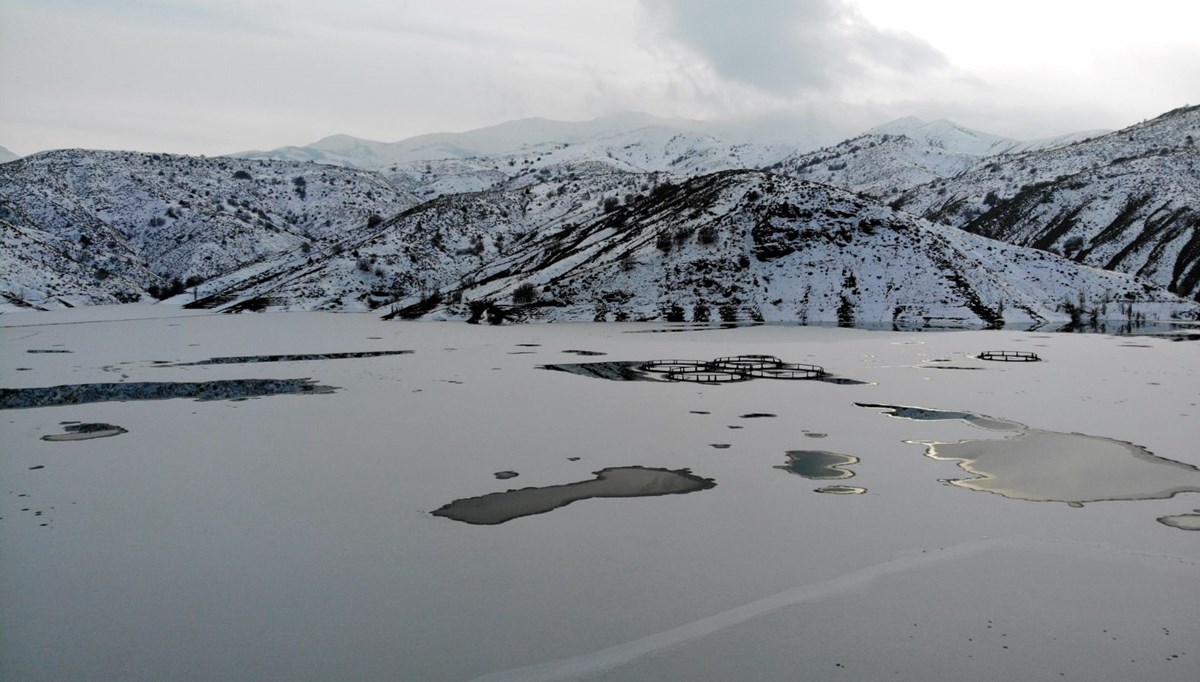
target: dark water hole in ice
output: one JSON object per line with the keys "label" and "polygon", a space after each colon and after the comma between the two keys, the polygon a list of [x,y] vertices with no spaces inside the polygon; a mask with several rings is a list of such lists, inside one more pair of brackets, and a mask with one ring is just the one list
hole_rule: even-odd
{"label": "dark water hole in ice", "polygon": [[687,469],[674,470],[632,466],[607,468],[595,472],[596,479],[555,486],[526,488],[456,500],[432,512],[436,515],[476,525],[496,525],[521,517],[545,513],[578,501],[594,498],[617,498],[655,496],[690,493],[715,487],[715,481],[694,475]]}
{"label": "dark water hole in ice", "polygon": [[56,442],[88,440],[116,436],[129,432],[122,427],[105,423],[76,423],[63,425],[65,433],[41,436],[41,440]]}
{"label": "dark water hole in ice", "polygon": [[0,409],[10,409],[59,406],[118,401],[157,400],[175,398],[191,398],[202,401],[235,399],[288,394],[322,394],[335,392],[336,387],[319,385],[309,378],[294,379],[240,379],[203,382],[147,382],[79,384],[17,389],[0,388]]}
{"label": "dark water hole in ice", "polygon": [[860,459],[854,456],[826,451],[804,450],[786,451],[788,463],[775,467],[809,479],[820,480],[838,480],[851,478],[856,474],[846,467],[858,463]]}
{"label": "dark water hole in ice", "polygon": [[815,492],[819,493],[839,495],[854,495],[863,494],[867,492],[866,488],[856,486],[840,485],[833,485],[815,489]]}

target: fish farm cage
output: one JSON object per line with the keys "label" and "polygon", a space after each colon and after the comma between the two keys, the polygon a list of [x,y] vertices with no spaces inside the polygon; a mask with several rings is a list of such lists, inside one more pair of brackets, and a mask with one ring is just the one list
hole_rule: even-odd
{"label": "fish farm cage", "polygon": [[676,359],[653,360],[643,363],[639,368],[644,371],[664,374],[669,381],[687,381],[701,383],[730,383],[756,378],[791,380],[807,380],[824,378],[829,374],[819,365],[800,363],[788,363],[777,357],[768,355],[749,354],[716,358],[710,361],[703,361]]}
{"label": "fish farm cage", "polygon": [[1036,353],[1024,351],[983,351],[976,357],[980,360],[1010,362],[1038,362],[1042,360]]}

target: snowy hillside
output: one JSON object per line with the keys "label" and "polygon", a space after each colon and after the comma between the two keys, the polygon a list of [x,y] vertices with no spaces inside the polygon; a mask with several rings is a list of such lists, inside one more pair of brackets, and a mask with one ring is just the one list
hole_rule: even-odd
{"label": "snowy hillside", "polygon": [[1200,258],[1200,158],[1200,107],[1185,107],[1123,130],[1062,148],[997,158],[957,177],[929,182],[904,193],[894,205],[937,221],[1018,244],[1065,253],[1084,263],[1143,275],[1190,298],[1200,294],[1197,269]]}
{"label": "snowy hillside", "polygon": [[586,178],[548,179],[519,189],[457,194],[436,199],[407,211],[331,248],[281,258],[272,263],[256,265],[201,284],[196,306],[226,310],[250,307],[272,309],[372,309],[455,283],[467,273],[502,256],[526,240],[536,240],[540,234],[591,221],[598,216],[653,190],[661,177],[653,174],[610,173]]}
{"label": "snowy hillside", "polygon": [[[86,256],[77,241],[51,232],[21,226],[0,218],[0,302],[0,312],[6,309],[42,309],[138,301],[144,294],[147,283],[161,279],[125,250],[118,248],[108,249],[108,255],[99,260]],[[98,260],[102,265],[93,264]]]}
{"label": "snowy hillside", "polygon": [[[56,306],[61,296],[78,303],[112,303],[114,290],[133,298],[150,289],[166,290],[173,280],[202,280],[255,261],[332,245],[368,225],[412,206],[417,201],[376,174],[313,164],[74,150],[41,153],[0,167],[0,220],[5,221],[0,288],[5,294],[33,304]],[[50,273],[31,280],[24,274],[40,272]]]}
{"label": "snowy hillside", "polygon": [[922,221],[843,191],[761,172],[737,171],[703,176],[677,186],[663,186],[646,198],[587,224],[548,231],[449,287],[400,313],[401,317],[479,314],[490,302],[500,314],[519,319],[566,320],[755,320],[890,326],[898,328],[1003,326],[1068,322],[1082,300],[1101,316],[1122,316],[1121,304],[1133,304],[1134,311],[1155,316],[1196,309],[1159,288],[1123,275],[1087,268],[1042,252],[1015,247]]}
{"label": "snowy hillside", "polygon": [[16,160],[21,157],[4,147],[0,146],[0,163],[5,163]]}
{"label": "snowy hillside", "polygon": [[867,134],[818,151],[792,156],[770,167],[772,171],[797,178],[826,184],[866,194],[888,203],[908,189],[935,180],[954,176],[975,166],[980,162],[980,157],[969,153],[950,151],[903,135],[883,134]]}

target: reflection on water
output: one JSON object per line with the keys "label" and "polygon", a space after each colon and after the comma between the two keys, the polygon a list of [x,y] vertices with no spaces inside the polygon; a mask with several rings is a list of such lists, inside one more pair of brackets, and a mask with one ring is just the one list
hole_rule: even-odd
{"label": "reflection on water", "polygon": [[619,381],[660,381],[660,379],[640,370],[643,361],[614,361],[612,362],[566,363],[540,365],[541,369],[566,372],[577,375]]}
{"label": "reflection on water", "polygon": [[[688,372],[700,377],[705,372],[693,371],[703,367],[708,363],[700,361],[677,361],[681,363],[692,363],[686,366],[681,364],[681,372],[667,372],[664,368],[666,364],[676,361],[604,361],[606,362],[562,363],[539,365],[540,369],[565,372],[582,376],[619,381],[657,381],[682,380]],[[805,376],[774,378],[802,378],[840,385],[864,385],[869,383],[845,377],[834,376],[823,372],[814,372]],[[648,365],[656,365],[660,371],[647,371],[643,369]],[[749,378],[749,376],[733,377],[731,373],[731,378]],[[729,373],[722,371],[717,373]]]}
{"label": "reflection on water", "polygon": [[955,442],[915,441],[926,446],[926,455],[934,459],[955,462],[973,477],[946,481],[958,487],[995,493],[1014,499],[1063,502],[1075,505],[1096,501],[1165,499],[1182,492],[1200,492],[1200,469],[1191,465],[1155,456],[1140,445],[1103,437],[1030,428],[1022,424],[968,412],[936,410],[914,407],[857,403],[863,407],[877,408],[894,417],[924,421],[960,420],[979,428],[1005,433],[1001,439],[959,441]]}
{"label": "reflection on water", "polygon": [[1181,530],[1200,531],[1200,509],[1196,509],[1197,513],[1189,514],[1175,515],[1160,517],[1157,520],[1165,525]]}
{"label": "reflection on water", "polygon": [[661,327],[646,329],[629,330],[622,333],[670,333],[704,331],[733,329],[741,327],[763,326],[761,322],[746,321],[748,322],[724,322],[719,324],[703,323],[681,323],[667,324]]}
{"label": "reflection on water", "polygon": [[844,467],[855,464],[860,461],[859,457],[825,451],[804,450],[786,451],[788,459],[787,464],[776,466],[776,468],[796,474],[806,478],[820,480],[834,480],[847,479],[855,476],[854,472]]}
{"label": "reflection on water", "polygon": [[495,525],[526,516],[548,512],[580,500],[602,497],[640,497],[690,493],[715,487],[715,481],[694,475],[687,469],[672,470],[632,466],[608,468],[595,472],[596,479],[568,484],[538,488],[533,487],[456,500],[432,512],[432,514],[472,524]]}
{"label": "reflection on water", "polygon": [[7,409],[60,406],[113,401],[153,400],[176,398],[193,398],[197,400],[229,400],[272,395],[297,394],[332,393],[336,388],[316,384],[311,378],[294,379],[242,379],[201,382],[145,382],[80,384],[18,389],[0,388],[0,409]]}
{"label": "reflection on water", "polygon": [[292,354],[218,357],[199,361],[159,366],[189,366],[283,362],[365,358],[409,354],[413,354],[413,350],[393,350],[389,351],[348,352],[317,354]]}

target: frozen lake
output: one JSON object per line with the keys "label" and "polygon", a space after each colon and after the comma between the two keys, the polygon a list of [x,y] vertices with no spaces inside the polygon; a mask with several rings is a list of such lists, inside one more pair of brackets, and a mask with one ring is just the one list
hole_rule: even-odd
{"label": "frozen lake", "polygon": [[[250,680],[347,679],[379,680],[1108,679],[1200,679],[1200,344],[1162,338],[993,331],[914,333],[773,326],[703,330],[652,324],[560,324],[498,327],[381,321],[371,314],[207,315],[160,306],[123,306],[0,316],[0,680]],[[673,381],[638,366],[659,359],[707,361],[749,354],[775,355],[855,382],[760,378],[721,384]],[[974,357],[984,350],[1034,351],[1042,362],[985,362]]]}

